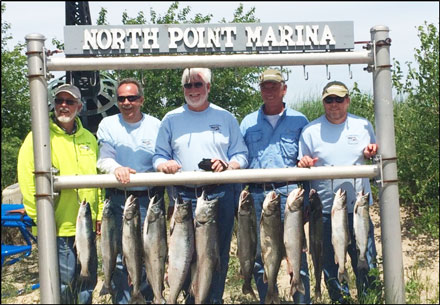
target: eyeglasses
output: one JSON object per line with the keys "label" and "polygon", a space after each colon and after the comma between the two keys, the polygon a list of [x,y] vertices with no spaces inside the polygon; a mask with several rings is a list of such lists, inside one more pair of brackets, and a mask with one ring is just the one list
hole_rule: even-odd
{"label": "eyeglasses", "polygon": [[333,96],[329,96],[325,98],[324,101],[326,104],[330,104],[334,102],[334,101],[340,104],[341,103],[343,103],[345,99],[345,97]]}
{"label": "eyeglasses", "polygon": [[141,97],[139,96],[131,95],[133,96],[118,96],[117,98],[118,102],[119,102],[123,103],[127,98],[129,102],[133,102]]}
{"label": "eyeglasses", "polygon": [[76,104],[78,102],[75,100],[69,99],[55,98],[54,101],[56,105],[62,105],[64,101],[67,105],[71,106]]}
{"label": "eyeglasses", "polygon": [[203,84],[202,82],[197,82],[193,83],[188,83],[184,84],[184,88],[186,89],[190,89],[194,86],[196,88],[200,88],[204,85]]}

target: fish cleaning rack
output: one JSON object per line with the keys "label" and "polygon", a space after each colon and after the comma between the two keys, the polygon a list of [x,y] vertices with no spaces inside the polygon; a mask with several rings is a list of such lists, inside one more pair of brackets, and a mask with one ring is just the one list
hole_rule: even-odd
{"label": "fish cleaning rack", "polygon": [[305,65],[326,65],[329,78],[328,65],[348,64],[351,77],[351,64],[368,64],[364,70],[372,73],[374,97],[375,121],[379,151],[381,158],[372,165],[318,167],[305,169],[297,168],[269,169],[247,169],[217,173],[192,172],[169,175],[161,173],[139,173],[131,176],[131,182],[124,187],[144,185],[173,185],[207,183],[261,182],[365,177],[372,178],[379,176],[380,185],[379,196],[383,253],[385,297],[387,303],[405,303],[399,203],[393,109],[391,73],[389,28],[385,26],[375,26],[370,29],[371,39],[368,43],[366,50],[345,52],[209,55],[201,55],[98,57],[89,57],[47,58],[44,46],[45,37],[40,34],[30,34],[26,36],[33,136],[35,165],[36,196],[38,215],[38,225],[39,265],[42,303],[59,303],[58,265],[52,262],[57,261],[53,193],[62,189],[98,187],[115,187],[121,185],[113,175],[67,176],[56,176],[52,174],[47,100],[48,96],[47,81],[50,71],[83,71],[133,69],[179,69],[195,67],[221,68],[228,67],[275,66],[303,66],[305,78],[309,78],[305,70]]}

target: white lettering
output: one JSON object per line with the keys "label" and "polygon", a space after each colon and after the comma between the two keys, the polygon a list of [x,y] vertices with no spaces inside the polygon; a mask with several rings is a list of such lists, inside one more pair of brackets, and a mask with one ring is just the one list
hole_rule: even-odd
{"label": "white lettering", "polygon": [[126,36],[124,31],[121,29],[111,29],[112,39],[112,43],[111,48],[114,49],[124,49],[125,47],[125,45],[124,40]]}
{"label": "white lettering", "polygon": [[131,41],[130,49],[139,49],[139,46],[137,42],[137,38],[139,35],[140,37],[142,33],[140,29],[136,28],[131,28],[133,29],[127,29],[126,31],[126,35]]}
{"label": "white lettering", "polygon": [[305,45],[310,46],[313,42],[313,45],[317,45],[319,44],[318,37],[318,32],[319,26],[317,25],[312,25],[312,27],[308,26],[306,26]]}
{"label": "white lettering", "polygon": [[[196,29],[192,27],[185,29],[183,36],[184,35],[183,41],[184,39],[184,44],[189,48],[193,48],[197,45],[198,41],[198,37]],[[193,40],[191,43],[189,39],[190,37],[190,33],[192,33],[193,39]]]}
{"label": "white lettering", "polygon": [[207,48],[211,48],[215,47],[216,48],[220,48],[220,39],[219,41],[220,35],[220,29],[218,28],[213,28],[215,29],[209,28],[208,27],[207,42]]}
{"label": "white lettering", "polygon": [[177,49],[177,45],[176,42],[181,41],[183,38],[183,31],[179,28],[174,27],[168,29],[169,37],[170,41],[169,46],[170,49]]}
{"label": "white lettering", "polygon": [[199,27],[195,28],[197,29],[198,35],[198,42],[197,47],[200,48],[205,48],[206,46],[203,39],[204,38],[205,28]]}
{"label": "white lettering", "polygon": [[[97,32],[97,44],[99,48],[104,49],[104,50],[109,48],[112,44],[112,39],[110,31],[106,30],[108,29],[104,29]],[[106,40],[104,40],[103,35],[104,33],[106,37]]]}
{"label": "white lettering", "polygon": [[262,46],[261,39],[262,32],[262,28],[261,26],[257,26],[255,29],[255,31],[253,32],[251,27],[246,27],[245,30],[248,40],[246,44],[246,47],[253,47],[253,46],[255,42],[255,47],[260,47]]}
{"label": "white lettering", "polygon": [[226,35],[226,39],[225,48],[232,48],[233,46],[233,44],[231,40],[232,39],[232,35],[235,35],[236,33],[236,27],[222,27],[221,30],[222,35],[224,32]]}
{"label": "white lettering", "polygon": [[98,30],[96,29],[91,29],[90,32],[88,30],[84,30],[83,35],[84,33],[84,39],[83,50],[90,50],[90,47],[95,50],[98,49],[98,46],[96,42],[96,35]]}
{"label": "white lettering", "polygon": [[[143,30],[142,28],[144,39],[143,49],[159,49],[160,47],[158,43],[158,37],[159,29],[157,28],[144,28]],[[151,42],[151,43],[148,42],[152,41]]]}
{"label": "white lettering", "polygon": [[300,25],[296,26],[295,25],[295,29],[297,34],[297,38],[296,45],[303,46],[304,46],[303,36],[303,32],[304,26]]}
{"label": "white lettering", "polygon": [[293,35],[293,31],[292,27],[288,26],[279,26],[280,38],[279,46],[294,46],[295,44],[295,43],[292,39]]}
{"label": "white lettering", "polygon": [[275,34],[271,26],[269,26],[269,27],[266,34],[263,44],[264,47],[269,47],[269,46],[271,43],[272,47],[279,46],[279,44],[277,40],[276,39]]}
{"label": "white lettering", "polygon": [[330,45],[335,45],[336,43],[328,25],[325,25],[324,28],[322,36],[320,43],[320,45],[326,45],[327,43]]}

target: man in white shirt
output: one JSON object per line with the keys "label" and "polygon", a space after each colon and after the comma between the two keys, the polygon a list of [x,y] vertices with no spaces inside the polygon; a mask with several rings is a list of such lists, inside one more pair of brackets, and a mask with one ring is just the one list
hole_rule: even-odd
{"label": "man in white shirt", "polygon": [[[298,167],[355,165],[362,164],[377,153],[377,146],[373,128],[370,122],[364,118],[356,116],[348,112],[350,101],[349,92],[345,84],[335,81],[327,84],[323,89],[322,98],[325,114],[305,126],[301,134],[299,144]],[[351,243],[348,247],[348,251],[356,277],[359,295],[365,294],[365,288],[373,284],[374,278],[358,273],[356,244],[353,232],[353,211],[356,198],[356,193],[362,191],[370,193],[370,205],[373,204],[369,178],[359,178],[355,179],[331,179],[311,181],[311,187],[318,191],[323,207],[323,246],[324,260],[323,265],[324,277],[332,302],[345,302],[346,297],[350,295],[347,283],[338,283],[338,269],[334,259],[334,251],[331,241],[331,210],[335,192],[340,188],[345,189],[347,196],[347,206]],[[366,256],[369,269],[376,268],[376,250],[374,240],[373,226],[370,218],[370,229],[368,233],[368,243]]]}
{"label": "man in white shirt", "polygon": [[[130,182],[130,175],[139,172],[154,172],[152,160],[160,121],[156,118],[140,111],[144,101],[143,89],[136,79],[125,79],[119,82],[117,90],[118,105],[120,113],[105,118],[100,122],[97,133],[98,142],[100,147],[100,154],[97,166],[102,172],[114,174],[119,182],[126,184]],[[122,217],[126,198],[131,194],[138,198],[140,206],[141,218],[141,224],[143,225],[150,199],[156,194],[163,196],[163,187],[154,187],[140,186],[142,187],[118,188],[106,188],[106,196],[111,198],[112,209],[118,223],[118,227],[122,229]],[[122,262],[121,254],[119,254],[112,282],[113,289],[116,293],[112,298],[115,304],[128,303],[130,299],[130,289],[127,278],[128,272]],[[141,289],[144,296],[148,300],[152,300],[152,291],[145,278],[145,272],[143,272],[143,279]]]}
{"label": "man in white shirt", "polygon": [[[212,163],[211,170],[215,172],[226,170],[233,170],[247,167],[247,148],[242,137],[237,120],[230,112],[208,101],[208,97],[211,86],[211,70],[206,68],[193,68],[183,70],[182,83],[186,104],[166,114],[162,121],[159,131],[153,160],[155,169],[168,174],[173,174],[179,171],[199,171],[198,163],[203,159],[210,159]],[[194,214],[197,198],[201,196],[203,190],[205,190],[208,201],[218,197],[218,230],[219,234],[220,270],[214,272],[209,294],[206,303],[222,303],[223,294],[228,267],[230,246],[234,221],[234,214],[235,206],[234,199],[233,184],[218,184],[214,185],[194,185],[176,186],[176,191],[185,200],[191,200]]]}

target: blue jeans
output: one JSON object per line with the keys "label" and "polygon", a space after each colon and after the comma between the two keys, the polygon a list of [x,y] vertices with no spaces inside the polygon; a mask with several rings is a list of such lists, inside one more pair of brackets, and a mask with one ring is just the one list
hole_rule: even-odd
{"label": "blue jeans", "polygon": [[97,282],[97,260],[93,260],[89,268],[90,276],[89,280],[81,283],[79,279],[80,269],[80,265],[77,259],[76,247],[74,247],[75,237],[57,237],[58,260],[59,264],[60,290],[60,300],[61,304],[92,304],[92,294]]}
{"label": "blue jeans", "polygon": [[[334,257],[334,250],[331,241],[331,214],[323,214],[323,266],[324,278],[331,300],[334,302],[346,303],[345,297],[349,297],[350,296],[348,284],[344,281],[342,285],[337,279],[338,271],[338,266],[335,262]],[[367,288],[373,288],[375,277],[373,276],[368,276],[368,271],[366,272],[358,273],[357,266],[357,255],[356,242],[353,227],[353,213],[348,213],[348,219],[349,233],[351,242],[348,246],[347,251],[351,259],[351,264],[355,274],[358,296],[358,298],[365,296]],[[376,268],[376,249],[374,239],[374,227],[370,218],[370,228],[368,234],[366,257],[369,269]]]}
{"label": "blue jeans", "polygon": [[[223,303],[223,296],[229,261],[229,254],[234,222],[234,209],[235,205],[234,200],[234,192],[233,185],[229,184],[222,184],[207,192],[207,199],[211,200],[218,197],[218,230],[220,262],[220,271],[214,271],[210,290],[207,301],[209,303],[218,304]],[[202,187],[190,191],[186,188],[180,186],[176,186],[177,192],[182,198],[184,200],[192,200],[193,217],[195,210],[197,201],[197,197],[200,197],[202,193]],[[184,286],[186,289],[189,285],[189,280],[190,276],[189,276]]]}
{"label": "blue jeans", "polygon": [[[257,229],[257,251],[254,272],[254,277],[260,299],[260,304],[264,303],[268,287],[267,283],[263,282],[264,267],[261,256],[260,231]],[[296,292],[293,297],[295,304],[310,304],[310,281],[306,253],[303,251],[301,258],[300,276],[305,288],[305,295],[299,292]],[[260,224],[263,203],[266,195],[272,190],[269,183],[265,189],[251,184],[250,191],[253,197],[257,220],[257,228],[259,228]],[[297,185],[289,185],[287,186],[279,187],[274,190],[281,195],[281,218],[283,224],[284,222],[284,213],[287,196],[293,189],[297,188]]]}
{"label": "blue jeans", "polygon": [[[112,288],[115,294],[112,298],[112,302],[115,304],[126,304],[130,302],[132,289],[128,284],[128,272],[125,265],[122,262],[122,228],[123,212],[126,199],[125,195],[112,189],[106,189],[106,198],[111,197],[111,208],[116,218],[117,223],[116,224],[120,230],[119,232],[120,236],[119,240],[120,244],[119,248],[121,252],[117,255],[116,267],[112,279]],[[147,280],[146,275],[145,266],[142,267],[141,290],[142,294],[147,301],[152,301],[153,297],[153,291]],[[141,233],[149,204],[150,199],[146,191],[145,195],[137,196],[139,202],[141,217],[141,225],[142,223]],[[149,193],[151,198],[154,195],[153,191]],[[160,188],[156,190],[160,192]],[[163,195],[163,188],[162,190],[162,197]],[[128,196],[128,190],[127,192],[127,198]]]}

